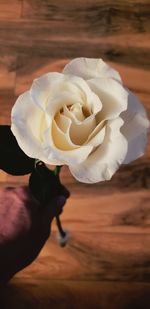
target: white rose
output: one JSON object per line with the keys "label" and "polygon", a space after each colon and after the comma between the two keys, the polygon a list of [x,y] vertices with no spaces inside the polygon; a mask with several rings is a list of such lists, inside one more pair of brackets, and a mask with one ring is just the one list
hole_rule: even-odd
{"label": "white rose", "polygon": [[109,180],[121,164],[128,163],[143,155],[145,146],[147,141],[147,134],[149,127],[149,122],[144,108],[139,101],[128,89],[124,88],[119,74],[113,69],[100,59],[77,58],[66,65],[62,73],[48,73],[39,78],[34,80],[30,90],[19,96],[12,110],[12,124],[11,129],[16,138],[21,149],[30,157],[39,159],[48,164],[59,165],[66,164],[75,178],[80,181],[86,183],[94,183],[105,180]]}

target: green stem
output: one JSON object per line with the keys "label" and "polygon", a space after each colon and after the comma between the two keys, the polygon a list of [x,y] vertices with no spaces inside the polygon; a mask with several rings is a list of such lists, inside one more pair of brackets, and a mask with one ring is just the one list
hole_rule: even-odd
{"label": "green stem", "polygon": [[59,176],[62,166],[56,166],[54,170],[55,177],[56,176],[58,175]]}

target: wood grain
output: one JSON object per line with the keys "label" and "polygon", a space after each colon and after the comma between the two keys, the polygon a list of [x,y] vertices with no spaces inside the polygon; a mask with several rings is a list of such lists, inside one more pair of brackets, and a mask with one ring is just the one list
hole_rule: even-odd
{"label": "wood grain", "polygon": [[86,309],[96,308],[103,309],[107,308],[112,309],[116,308],[121,309],[126,308],[149,309],[150,295],[149,293],[150,285],[145,283],[139,283],[131,284],[128,282],[114,283],[102,282],[76,281],[57,281],[41,280],[39,286],[39,281],[32,279],[30,282],[24,279],[23,283],[16,279],[13,284],[6,289],[1,291],[1,299],[0,303],[3,308],[12,308],[12,304],[15,304],[15,308],[20,309],[20,304],[23,309],[29,308],[30,309],[44,309],[51,308],[62,309],[77,308],[81,309],[85,307]]}
{"label": "wood grain", "polygon": [[[69,23],[73,22],[74,26],[78,24],[83,26],[86,31],[91,31],[94,35],[96,30],[99,30],[98,34],[110,33],[114,35],[114,32],[122,32],[122,33],[130,31],[139,32],[145,32],[149,31],[149,16],[148,11],[149,5],[149,1],[134,1],[129,0],[125,1],[120,1],[118,0],[113,2],[109,0],[100,1],[98,0],[94,1],[90,0],[78,0],[74,1],[73,6],[69,0],[64,0],[62,3],[58,0],[46,1],[45,0],[43,4],[41,1],[33,0],[27,0],[23,2],[24,4],[23,17],[28,18],[42,20],[65,21],[63,22]],[[128,18],[128,23],[126,22]]]}
{"label": "wood grain", "polygon": [[20,0],[0,0],[0,19],[8,19],[16,17],[15,18],[15,19],[20,18],[22,9],[22,1]]}
{"label": "wood grain", "polygon": [[[63,249],[58,246],[56,240],[56,225],[53,221],[51,237],[35,262],[16,276],[9,285],[0,291],[0,308],[13,308],[47,308],[90,308],[123,309],[127,308],[148,309],[150,301],[150,193],[150,143],[148,143],[144,156],[127,166],[122,166],[110,181],[93,185],[80,184],[71,175],[67,167],[63,167],[61,175],[62,181],[71,191],[71,196],[65,207],[62,217],[64,227],[70,231],[71,237],[68,245]],[[49,71],[60,71],[69,60],[76,57],[101,57],[118,70],[122,77],[125,85],[135,93],[143,103],[150,118],[150,90],[149,86],[150,76],[150,42],[149,38],[150,30],[150,5],[149,0],[126,0],[119,1],[103,0],[76,0],[72,1],[48,0],[0,0],[0,124],[10,124],[10,117],[11,109],[18,95],[30,88],[33,79]],[[28,183],[28,176],[20,177],[14,177],[0,171],[0,186],[12,185],[17,186]]]}

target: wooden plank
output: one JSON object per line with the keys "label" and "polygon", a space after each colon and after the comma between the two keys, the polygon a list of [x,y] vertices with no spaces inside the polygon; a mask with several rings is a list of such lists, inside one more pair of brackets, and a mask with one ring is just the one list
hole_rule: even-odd
{"label": "wooden plank", "polygon": [[87,281],[111,281],[150,282],[150,235],[146,234],[141,235],[132,233],[130,234],[105,233],[93,232],[87,230],[84,232],[74,232],[68,244],[65,248],[61,248],[57,243],[55,237],[55,233],[52,233],[51,237],[34,263],[16,275],[16,278],[24,278],[30,280],[35,279],[40,281],[46,278],[46,280],[74,280],[78,281],[82,280]]}
{"label": "wooden plank", "polygon": [[[8,89],[6,88],[5,90],[0,90],[0,123],[1,125],[10,124],[11,120],[10,118],[12,106],[13,106],[15,102],[17,97],[14,94],[14,92],[12,88],[10,91],[9,87],[11,84],[6,83],[9,81],[9,77],[7,81],[7,79],[4,79],[5,83],[4,81],[3,85],[4,83],[6,87],[8,87]],[[1,177],[0,180],[1,182]]]}
{"label": "wooden plank", "polygon": [[42,20],[62,21],[65,23],[69,23],[73,22],[77,27],[79,23],[84,25],[85,30],[88,31],[92,30],[92,33],[103,34],[108,34],[132,32],[136,33],[139,32],[147,32],[150,26],[149,23],[149,16],[148,12],[149,6],[149,2],[144,0],[145,1],[135,1],[129,0],[125,1],[119,1],[97,0],[93,2],[92,0],[85,1],[85,0],[80,1],[78,0],[74,1],[73,6],[70,1],[66,0],[62,2],[59,0],[53,0],[49,2],[48,0],[43,2],[35,0],[30,1],[28,0],[23,0],[23,17],[28,18]]}
{"label": "wooden plank", "polygon": [[0,46],[0,124],[6,124],[10,123],[10,117],[11,109],[16,99],[14,95],[14,91],[16,80],[16,71],[17,59],[17,55],[15,51],[11,51],[8,47]]}
{"label": "wooden plank", "polygon": [[[145,156],[129,165],[120,168],[111,181],[90,185],[78,183],[71,175],[67,167],[63,167],[61,175],[62,182],[70,189],[71,196],[66,205],[62,217],[63,226],[70,231],[71,237],[67,246],[63,249],[59,247],[56,241],[56,226],[54,221],[52,225],[52,234],[35,262],[16,276],[8,287],[0,291],[0,307],[5,308],[26,308],[94,308],[108,309],[137,308],[148,309],[150,301],[150,213],[149,209],[150,195],[149,191],[150,183],[150,142],[147,147]],[[131,89],[143,102],[150,118],[149,96],[150,98],[149,81],[150,75],[148,71],[150,66],[149,55],[150,44],[149,37],[150,26],[149,19],[149,0],[128,0],[124,1],[98,0],[76,0],[72,2],[56,0],[21,0],[7,1],[1,0],[0,5],[0,124],[10,123],[10,115],[11,109],[18,95],[29,88],[33,79],[50,71],[61,71],[64,65],[73,58],[81,56],[104,59],[120,72],[125,85]],[[15,177],[0,171],[0,187],[8,185],[19,186],[28,183],[28,176]]]}
{"label": "wooden plank", "polygon": [[13,89],[15,85],[16,69],[15,71],[16,67],[17,56],[15,52],[9,53],[11,52],[7,52],[7,50],[2,47],[0,49],[0,92],[2,89],[2,91],[6,90],[8,91]]}
{"label": "wooden plank", "polygon": [[[141,234],[150,233],[150,209],[149,211],[150,195],[149,190],[121,193],[117,192],[112,194],[109,193],[105,195],[91,188],[88,193],[88,189],[83,190],[79,187],[76,193],[72,189],[71,192],[72,194],[64,209],[64,211],[61,216],[64,227],[71,232],[78,231],[86,232],[87,231],[103,233],[103,232],[115,234],[115,233],[134,234]],[[57,231],[56,230],[56,226],[53,222],[53,230]]]}
{"label": "wooden plank", "polygon": [[12,309],[12,304],[17,309],[23,308],[36,309],[45,309],[49,308],[58,309],[70,309],[68,308],[77,309],[75,308],[81,309],[85,308],[89,309],[93,308],[102,309],[116,309],[130,308],[149,309],[150,297],[150,284],[142,283],[114,282],[103,282],[71,281],[47,280],[36,280],[32,278],[31,280],[23,280],[15,279],[10,286],[0,291],[0,304],[2,308]]}
{"label": "wooden plank", "polygon": [[[136,234],[140,235],[150,234],[150,212],[149,208],[150,196],[149,190],[121,193],[117,192],[112,194],[110,192],[106,195],[91,188],[89,191],[86,189],[82,190],[79,185],[77,191],[73,190],[74,188],[71,187],[71,196],[65,205],[64,210],[61,216],[64,228],[68,230],[72,233],[77,232],[83,232],[90,231],[94,233],[99,232],[97,233],[126,234]],[[1,171],[0,176],[5,184],[7,180],[7,174],[3,174]],[[52,230],[56,232],[55,219],[52,224]],[[17,184],[21,186],[21,182]]]}
{"label": "wooden plank", "polygon": [[[41,39],[45,45],[45,49],[49,41],[54,42],[64,42],[65,44],[70,43],[74,44],[78,42],[80,43],[85,43],[90,45],[91,40],[93,45],[95,46],[99,44],[117,45],[124,47],[140,47],[142,52],[142,48],[148,49],[150,45],[149,38],[149,31],[145,32],[140,32],[132,33],[131,31],[124,33],[116,33],[105,35],[99,34],[92,31],[92,27],[86,32],[84,28],[80,23],[76,24],[72,23],[73,22],[64,23],[60,20],[56,21],[38,21],[34,20],[31,22],[25,19],[18,20],[12,18],[8,21],[4,20],[0,20],[0,39],[5,43],[6,47],[17,46],[20,51],[19,46],[18,38],[20,40],[24,48],[34,47],[35,43],[39,44]],[[30,44],[34,41],[34,45]],[[1,48],[4,46],[3,44]]]}
{"label": "wooden plank", "polygon": [[0,0],[0,21],[1,19],[20,18],[22,9],[22,0]]}
{"label": "wooden plank", "polygon": [[[75,25],[70,23],[65,25],[63,22],[38,22],[36,21],[30,24],[28,21],[11,21],[10,22],[0,21],[0,44],[5,47],[9,45],[11,50],[24,55],[25,53],[29,58],[38,56],[56,59],[68,58],[72,58],[81,56],[81,49],[83,55],[86,57],[102,57],[105,59],[115,62],[123,63],[127,65],[131,65],[133,67],[140,67],[145,69],[149,69],[149,49],[145,47],[139,47],[137,48],[127,45],[123,47],[119,44],[109,43],[105,43],[105,38],[102,45],[98,38],[101,34],[96,33],[97,40],[94,39],[93,34],[91,38],[90,32],[83,30],[80,24]],[[71,39],[73,32],[77,39],[75,41]],[[87,36],[89,39],[89,44],[86,40]],[[89,48],[87,50],[87,43]]]}

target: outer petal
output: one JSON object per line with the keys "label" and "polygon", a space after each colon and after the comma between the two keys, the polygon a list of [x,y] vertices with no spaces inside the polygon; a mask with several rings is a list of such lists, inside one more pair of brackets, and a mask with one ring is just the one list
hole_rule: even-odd
{"label": "outer petal", "polygon": [[47,101],[52,94],[54,94],[53,95],[58,93],[58,89],[61,84],[66,77],[63,74],[55,72],[51,72],[51,73],[44,74],[44,75],[34,80],[30,90],[30,93],[33,100],[42,110],[45,110],[47,106]]}
{"label": "outer petal", "polygon": [[126,111],[121,114],[122,119],[124,120],[124,124],[122,128],[121,127],[121,131],[126,138],[128,142],[128,151],[125,159],[123,163],[123,164],[127,164],[132,161],[136,159],[144,154],[144,150],[147,142],[147,134],[150,127],[150,123],[147,117],[146,112],[143,106],[135,95],[134,95],[128,90],[129,95],[128,98],[128,107]]}
{"label": "outer petal", "polygon": [[99,114],[99,117],[98,122],[105,119],[110,119],[115,118],[119,116],[121,112],[127,109],[128,99],[128,93],[122,85],[116,81],[112,79],[102,78],[97,78],[89,80],[87,82],[90,87],[97,95],[100,99],[102,103],[102,109]]}
{"label": "outer petal", "polygon": [[28,91],[19,96],[19,97],[16,102],[12,109],[12,111],[11,115],[12,121],[11,129],[14,135],[15,136],[20,147],[29,157],[36,158],[40,159],[47,163],[47,159],[43,156],[42,145],[42,139],[41,132],[43,129],[43,118],[44,116],[41,110],[34,104],[30,95],[29,91]]}
{"label": "outer petal", "polygon": [[109,180],[123,162],[127,152],[127,142],[124,136],[120,132],[120,128],[123,123],[122,119],[118,117],[118,118],[108,122],[106,134],[103,144],[98,147],[96,151],[89,156],[86,161],[81,164],[77,165],[70,165],[70,170],[73,175],[78,181],[86,183],[94,183],[106,180]]}
{"label": "outer petal", "polygon": [[76,58],[67,64],[63,70],[63,73],[66,74],[71,74],[79,76],[86,80],[93,78],[101,77],[110,78],[116,79],[117,81],[122,82],[119,73],[107,64],[101,59],[85,58],[81,57],[83,58]]}

